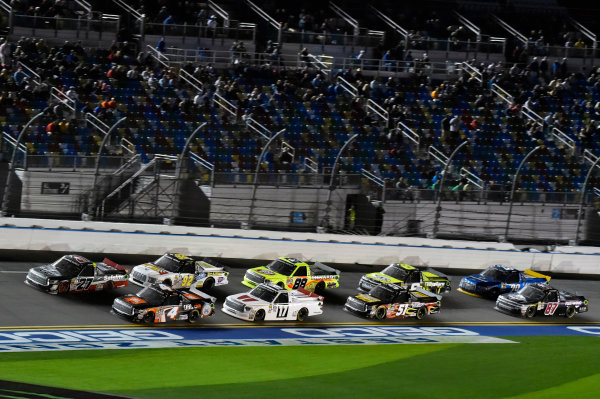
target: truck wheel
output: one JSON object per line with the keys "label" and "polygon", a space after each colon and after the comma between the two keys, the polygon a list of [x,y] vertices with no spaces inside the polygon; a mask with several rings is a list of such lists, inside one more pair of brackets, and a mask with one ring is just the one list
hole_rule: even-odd
{"label": "truck wheel", "polygon": [[298,312],[297,317],[297,321],[301,322],[304,321],[308,314],[309,313],[307,308],[301,308]]}
{"label": "truck wheel", "polygon": [[150,324],[148,323],[153,323],[155,318],[155,313],[153,312],[147,312],[144,316],[142,320],[145,323]]}
{"label": "truck wheel", "polygon": [[314,292],[318,294],[324,294],[325,288],[325,283],[323,282],[319,282],[316,286]]}
{"label": "truck wheel", "polygon": [[571,306],[570,306],[566,308],[565,318],[566,317],[570,319],[574,317],[577,312],[576,311],[575,307]]}
{"label": "truck wheel", "polygon": [[284,288],[284,283],[282,282],[278,282],[277,285],[278,286],[281,288]]}
{"label": "truck wheel", "polygon": [[190,323],[194,323],[200,319],[200,314],[198,310],[195,309],[191,311],[188,317],[188,322]]}
{"label": "truck wheel", "polygon": [[107,282],[104,288],[105,290],[109,291],[114,289],[114,285],[113,281],[109,281],[108,284]]}
{"label": "truck wheel", "polygon": [[537,309],[536,310],[536,305],[531,305],[533,306],[528,307],[525,314],[526,318],[532,318],[536,315]]}
{"label": "truck wheel", "polygon": [[69,292],[70,287],[70,283],[68,281],[64,281],[59,283],[57,291],[58,291],[58,294],[65,294]]}
{"label": "truck wheel", "polygon": [[203,289],[210,290],[214,285],[214,279],[210,278],[206,280],[205,281],[202,287]]}
{"label": "truck wheel", "polygon": [[382,306],[377,309],[375,313],[375,317],[380,320],[382,320],[386,318],[387,312],[386,308]]}
{"label": "truck wheel", "polygon": [[162,282],[164,283],[161,283],[167,286],[170,287],[172,286],[172,284],[171,280],[168,280],[168,279]]}
{"label": "truck wheel", "polygon": [[416,313],[416,317],[419,321],[420,320],[427,314],[427,311],[425,307],[423,306],[419,308]]}
{"label": "truck wheel", "polygon": [[265,312],[263,309],[259,309],[256,313],[254,319],[254,321],[263,321],[265,317]]}

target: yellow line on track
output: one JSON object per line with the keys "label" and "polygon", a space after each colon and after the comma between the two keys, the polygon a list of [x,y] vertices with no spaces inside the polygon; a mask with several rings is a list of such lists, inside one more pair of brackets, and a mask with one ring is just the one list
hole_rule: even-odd
{"label": "yellow line on track", "polygon": [[93,329],[138,329],[149,328],[172,329],[199,329],[222,328],[250,328],[273,327],[333,327],[400,326],[412,327],[417,326],[454,326],[458,325],[465,326],[483,326],[487,325],[504,326],[512,325],[533,326],[594,325],[600,325],[600,321],[587,321],[578,323],[574,322],[538,322],[532,321],[496,322],[492,321],[488,322],[477,322],[463,321],[461,322],[423,322],[417,323],[395,322],[351,322],[329,323],[284,323],[262,324],[244,324],[228,323],[214,324],[192,325],[171,325],[167,324],[147,325],[133,325],[129,324],[121,325],[65,325],[61,326],[57,325],[51,326],[4,326],[0,327],[0,331],[29,330],[70,330]]}

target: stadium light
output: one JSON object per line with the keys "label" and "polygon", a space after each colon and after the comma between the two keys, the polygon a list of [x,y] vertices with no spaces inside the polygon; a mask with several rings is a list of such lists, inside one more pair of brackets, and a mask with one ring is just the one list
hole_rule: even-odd
{"label": "stadium light", "polygon": [[5,188],[3,193],[2,204],[2,214],[6,217],[8,206],[10,201],[9,196],[10,187],[12,182],[12,176],[14,172],[15,166],[16,155],[20,144],[22,139],[30,125],[42,116],[44,115],[44,110],[30,119],[25,125],[20,132],[14,145],[9,166],[9,172],[6,181]]}
{"label": "stadium light", "polygon": [[[92,187],[93,199],[95,203],[97,194],[97,188],[96,186],[99,174],[100,160],[105,146],[111,134],[116,128],[116,127],[127,119],[127,117],[123,117],[111,126],[104,136],[97,153],[95,168],[93,183]],[[90,214],[90,203],[88,200],[87,209],[87,214]]]}
{"label": "stadium light", "polygon": [[521,169],[529,157],[537,151],[544,147],[540,145],[531,150],[523,159],[519,165],[513,179],[510,197],[510,201],[509,210],[506,223],[504,236],[507,241],[508,239],[508,234],[510,223],[512,212],[513,203],[516,184]]}
{"label": "stadium light", "polygon": [[257,188],[258,182],[258,176],[264,155],[266,151],[273,141],[286,131],[286,129],[283,129],[273,135],[268,141],[263,148],[259,157],[257,161],[257,164],[254,175],[253,188],[250,207],[249,212],[247,224],[247,228],[251,228],[252,224],[252,219]]}
{"label": "stadium light", "polygon": [[[577,221],[575,238],[574,245],[577,245],[579,241],[580,222],[582,217],[584,197],[585,197],[585,192],[587,187],[588,181],[594,169],[600,162],[600,157],[597,157],[595,161],[589,169],[584,182],[583,186],[581,190]],[[600,216],[600,211],[599,214]]]}
{"label": "stadium light", "polygon": [[439,220],[441,211],[441,207],[442,191],[445,178],[447,170],[451,162],[454,157],[460,150],[464,146],[468,143],[467,139],[457,146],[448,158],[445,163],[441,175],[440,184],[438,188],[436,209],[436,213],[434,223],[432,238],[436,238],[439,228]]}

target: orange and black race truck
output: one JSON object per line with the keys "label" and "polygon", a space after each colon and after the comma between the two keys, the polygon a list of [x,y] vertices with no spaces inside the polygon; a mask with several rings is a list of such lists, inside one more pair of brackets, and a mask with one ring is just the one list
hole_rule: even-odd
{"label": "orange and black race truck", "polygon": [[115,299],[112,306],[112,312],[135,322],[154,323],[162,323],[186,320],[191,323],[210,316],[214,313],[214,303],[216,299],[197,290],[187,291],[174,289],[163,284],[156,284],[145,288],[134,295],[130,294]]}

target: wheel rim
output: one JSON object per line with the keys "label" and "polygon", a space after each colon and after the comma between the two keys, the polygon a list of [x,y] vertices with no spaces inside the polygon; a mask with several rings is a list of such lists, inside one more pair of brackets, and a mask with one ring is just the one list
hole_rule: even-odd
{"label": "wheel rim", "polygon": [[259,310],[256,314],[255,316],[255,320],[257,321],[261,321],[264,320],[264,315],[265,315],[263,310]]}
{"label": "wheel rim", "polygon": [[376,318],[380,320],[384,319],[386,315],[386,313],[385,308],[381,308],[383,307],[379,308],[378,308],[376,312]]}

